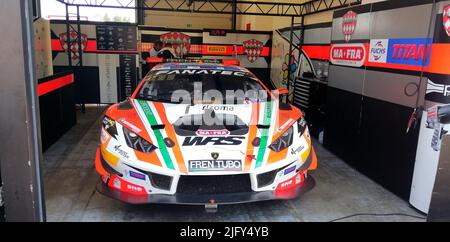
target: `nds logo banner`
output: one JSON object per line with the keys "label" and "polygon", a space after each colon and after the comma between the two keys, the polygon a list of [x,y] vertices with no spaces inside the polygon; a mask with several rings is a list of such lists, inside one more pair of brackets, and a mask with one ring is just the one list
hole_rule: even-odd
{"label": "nds logo banner", "polygon": [[387,59],[388,50],[388,46],[389,40],[387,39],[372,39],[370,42],[369,62],[386,63]]}
{"label": "nds logo banner", "polygon": [[330,59],[331,63],[335,65],[339,65],[357,67],[362,67],[366,59],[366,50],[363,44],[336,44],[331,47]]}
{"label": "nds logo banner", "polygon": [[443,104],[449,104],[450,102],[450,77],[446,75],[438,74],[432,74],[430,73],[428,77],[427,87],[426,92],[425,100]]}
{"label": "nds logo banner", "polygon": [[400,64],[416,66],[429,66],[430,60],[432,41],[431,39],[421,38],[415,39],[389,39],[388,48],[387,63],[396,64]]}

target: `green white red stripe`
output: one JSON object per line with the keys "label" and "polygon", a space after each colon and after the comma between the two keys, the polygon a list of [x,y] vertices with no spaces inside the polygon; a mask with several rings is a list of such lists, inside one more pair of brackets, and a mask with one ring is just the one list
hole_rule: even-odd
{"label": "green white red stripe", "polygon": [[[262,129],[261,135],[261,139],[255,165],[255,168],[259,168],[263,163],[265,155],[267,148],[269,136],[269,129]],[[264,114],[263,121],[263,125],[268,126],[272,125],[271,124],[272,114],[272,110],[273,102],[270,102],[270,101],[265,103]]]}
{"label": "green white red stripe", "polygon": [[[160,130],[151,130],[156,138],[157,144],[157,146],[161,153],[163,159],[166,165],[169,169],[175,170],[175,168],[170,155],[162,134]],[[147,101],[140,100],[136,100],[142,110],[150,125],[151,126],[160,124],[157,121],[156,117],[153,112]]]}

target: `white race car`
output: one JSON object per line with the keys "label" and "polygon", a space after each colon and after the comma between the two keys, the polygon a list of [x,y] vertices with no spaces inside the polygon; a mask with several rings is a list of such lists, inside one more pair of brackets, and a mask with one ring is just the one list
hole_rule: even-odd
{"label": "white race car", "polygon": [[103,194],[133,204],[147,203],[206,204],[227,204],[277,199],[291,199],[314,187],[314,181],[307,171],[316,169],[317,162],[307,125],[299,109],[280,101],[277,94],[286,95],[287,90],[281,88],[272,94],[251,72],[241,67],[221,64],[187,63],[170,63],[156,66],[150,71],[130,98],[123,102],[112,106],[105,112],[101,133],[101,142],[96,155],[95,166],[102,179],[96,189]]}

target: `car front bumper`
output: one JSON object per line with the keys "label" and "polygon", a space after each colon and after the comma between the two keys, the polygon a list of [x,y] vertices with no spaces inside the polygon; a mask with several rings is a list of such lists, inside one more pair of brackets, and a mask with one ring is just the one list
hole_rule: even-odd
{"label": "car front bumper", "polygon": [[117,200],[132,204],[147,204],[151,203],[158,204],[177,204],[194,205],[217,204],[231,204],[246,203],[271,200],[283,200],[294,199],[315,187],[315,181],[312,176],[309,175],[301,184],[288,190],[282,192],[272,191],[252,192],[234,193],[212,194],[176,194],[172,195],[162,194],[147,194],[143,195],[133,194],[121,191],[108,186],[107,184],[102,181],[99,182],[96,188],[99,193]]}

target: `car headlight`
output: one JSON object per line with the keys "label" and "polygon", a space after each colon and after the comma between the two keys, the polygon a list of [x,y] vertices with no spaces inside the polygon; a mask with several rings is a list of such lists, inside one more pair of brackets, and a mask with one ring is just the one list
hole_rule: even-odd
{"label": "car headlight", "polygon": [[127,145],[131,148],[144,153],[150,153],[154,151],[154,150],[158,148],[152,144],[135,133],[131,131],[124,127],[123,126],[123,131]]}
{"label": "car headlight", "polygon": [[292,125],[290,128],[277,139],[269,146],[270,149],[276,152],[279,152],[287,148],[292,145],[293,141],[293,134],[294,130]]}
{"label": "car headlight", "polygon": [[105,130],[112,136],[115,138],[117,138],[117,134],[116,122],[112,119],[105,115],[102,121],[102,125]]}
{"label": "car headlight", "polygon": [[305,119],[303,117],[301,118],[297,121],[298,130],[298,134],[299,132],[300,136],[303,135],[303,134],[305,131],[307,127],[307,123]]}

